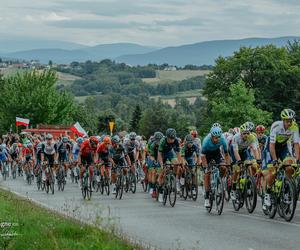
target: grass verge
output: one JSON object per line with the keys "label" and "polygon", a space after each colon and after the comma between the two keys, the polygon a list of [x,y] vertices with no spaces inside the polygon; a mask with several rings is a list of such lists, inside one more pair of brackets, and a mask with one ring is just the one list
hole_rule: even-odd
{"label": "grass verge", "polygon": [[0,249],[32,249],[73,249],[116,249],[121,250],[126,249],[138,249],[138,247],[134,247],[125,241],[120,239],[111,233],[105,232],[95,227],[83,224],[77,221],[65,217],[57,213],[44,209],[25,199],[20,198],[9,192],[0,189]]}

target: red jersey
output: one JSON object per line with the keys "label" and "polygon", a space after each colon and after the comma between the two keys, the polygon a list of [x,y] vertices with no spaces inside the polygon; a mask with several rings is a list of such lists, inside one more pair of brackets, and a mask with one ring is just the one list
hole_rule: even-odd
{"label": "red jersey", "polygon": [[108,159],[109,155],[109,149],[107,147],[105,143],[101,143],[98,147],[97,150],[98,155],[99,153],[99,158],[105,161]]}
{"label": "red jersey", "polygon": [[89,140],[84,141],[81,145],[80,150],[80,152],[82,157],[89,157],[87,156],[91,153],[95,153],[97,149],[98,148],[92,148],[90,145]]}
{"label": "red jersey", "polygon": [[25,148],[22,150],[22,153],[23,157],[26,156],[33,156],[33,149]]}

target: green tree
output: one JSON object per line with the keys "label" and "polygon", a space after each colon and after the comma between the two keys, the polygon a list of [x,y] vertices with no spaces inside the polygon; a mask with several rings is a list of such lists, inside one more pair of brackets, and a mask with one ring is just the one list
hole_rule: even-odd
{"label": "green tree", "polygon": [[64,124],[72,122],[75,109],[74,103],[72,97],[68,94],[64,92],[58,92],[55,87],[57,79],[54,71],[44,70],[46,71],[30,71],[12,76],[1,78],[0,83],[1,92],[0,99],[0,104],[1,108],[0,113],[0,119],[1,129],[5,130],[9,129],[11,124],[15,124],[15,117],[17,116],[31,119],[30,120],[30,124],[34,126],[40,123],[55,124]]}
{"label": "green tree", "polygon": [[255,102],[254,91],[251,89],[247,89],[244,82],[240,80],[235,84],[230,85],[228,96],[220,99],[216,101],[212,101],[211,106],[212,106],[210,118],[211,124],[217,121],[222,124],[225,130],[232,127],[238,126],[247,121],[251,121],[257,124],[269,124],[271,121],[271,113],[259,109],[255,106]]}
{"label": "green tree", "polygon": [[255,103],[257,107],[273,113],[276,118],[280,112],[285,106],[294,109],[298,114],[300,111],[300,93],[294,89],[300,89],[300,68],[297,57],[299,53],[298,43],[294,43],[285,48],[278,48],[272,45],[253,48],[242,48],[231,56],[227,58],[221,57],[216,60],[216,65],[207,80],[204,94],[211,100],[217,100],[226,97],[229,91],[230,86],[235,83],[240,79],[244,81],[247,88],[253,88],[255,96]]}
{"label": "green tree", "polygon": [[136,105],[134,112],[133,110],[132,118],[130,124],[130,130],[133,131],[138,131],[139,129],[139,125],[142,113],[141,109],[139,105]]}

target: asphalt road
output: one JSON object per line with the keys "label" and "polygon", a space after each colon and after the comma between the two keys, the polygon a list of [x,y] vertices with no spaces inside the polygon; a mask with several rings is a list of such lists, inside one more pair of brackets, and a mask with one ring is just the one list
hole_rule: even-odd
{"label": "asphalt road", "polygon": [[58,192],[56,186],[54,195],[45,193],[45,191],[38,191],[35,184],[27,185],[21,176],[15,180],[9,179],[4,182],[0,176],[0,186],[22,196],[27,197],[41,205],[78,219],[87,221],[101,227],[108,228],[124,235],[131,240],[137,242],[147,249],[181,249],[232,250],[289,249],[300,249],[300,213],[299,204],[293,221],[289,223],[277,216],[272,220],[263,215],[259,202],[254,213],[250,214],[243,208],[238,212],[234,212],[231,202],[225,204],[223,213],[220,217],[214,210],[210,215],[203,206],[204,201],[201,193],[196,202],[189,200],[178,199],[174,208],[169,205],[164,206],[152,199],[148,193],[144,193],[139,183],[136,194],[124,193],[122,200],[115,200],[112,195],[108,196],[97,193],[93,193],[91,201],[83,201],[80,189],[68,179],[64,192]]}

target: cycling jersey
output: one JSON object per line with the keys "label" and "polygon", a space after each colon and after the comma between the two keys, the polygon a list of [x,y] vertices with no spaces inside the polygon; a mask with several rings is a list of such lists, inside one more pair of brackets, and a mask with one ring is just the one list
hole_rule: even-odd
{"label": "cycling jersey", "polygon": [[96,152],[97,148],[95,148],[91,147],[89,140],[85,141],[81,144],[80,150],[82,158],[83,157],[87,157],[91,154],[97,153]]}
{"label": "cycling jersey", "polygon": [[298,126],[294,121],[291,127],[286,130],[285,130],[283,121],[277,121],[272,124],[270,134],[270,143],[273,143],[286,144],[290,139],[292,143],[298,143],[299,139],[299,130]]}
{"label": "cycling jersey", "polygon": [[167,137],[165,137],[161,139],[159,146],[158,151],[162,153],[168,153],[172,151],[173,149],[176,153],[180,152],[180,147],[179,140],[176,138],[173,143],[168,143],[167,141]]}
{"label": "cycling jersey", "polygon": [[79,152],[80,150],[80,146],[76,143],[74,144],[73,145],[72,151],[73,157],[73,158],[76,162],[77,161]]}
{"label": "cycling jersey", "polygon": [[42,151],[44,154],[45,155],[54,155],[57,151],[57,145],[54,143],[49,144],[45,142],[45,143],[42,144]]}
{"label": "cycling jersey", "polygon": [[60,163],[62,161],[66,161],[68,160],[68,156],[71,150],[71,145],[67,143],[60,142],[57,147],[57,150],[59,155],[59,159]]}
{"label": "cycling jersey", "polygon": [[246,139],[245,141],[240,133],[236,133],[238,134],[235,134],[232,141],[232,145],[234,149],[239,149],[237,150],[242,151],[249,148],[256,149],[258,148],[257,138],[253,134],[249,134]]}
{"label": "cycling jersey", "polygon": [[216,144],[213,143],[211,134],[208,134],[203,141],[201,153],[203,154],[201,155],[205,155],[210,152],[218,150],[222,147],[224,152],[224,153],[228,153],[228,147],[227,142],[224,136],[225,135],[221,135],[221,137],[218,143]]}
{"label": "cycling jersey", "polygon": [[155,160],[157,160],[158,154],[159,143],[156,142],[156,141],[152,141],[150,145],[148,145],[148,151],[149,149],[148,153],[151,154],[149,155],[155,158]]}
{"label": "cycling jersey", "polygon": [[105,143],[101,143],[100,146],[99,144],[96,152],[98,153],[99,157],[99,159],[104,160],[102,161],[107,162],[110,156],[109,147],[108,149]]}
{"label": "cycling jersey", "polygon": [[184,158],[189,158],[195,156],[195,154],[198,158],[200,154],[198,146],[196,144],[192,144],[191,148],[190,146],[189,148],[187,144],[185,144],[181,150],[181,156],[186,157]]}
{"label": "cycling jersey", "polygon": [[2,149],[1,151],[0,149],[0,161],[6,161],[8,157],[8,153],[6,149]]}
{"label": "cycling jersey", "polygon": [[125,150],[123,146],[119,144],[118,146],[114,146],[109,149],[110,153],[115,164],[119,165],[123,165],[124,163],[125,154]]}
{"label": "cycling jersey", "polygon": [[126,140],[124,143],[124,148],[126,153],[130,155],[131,154],[132,154],[138,150],[139,146],[139,144],[137,140],[132,141],[130,140]]}

